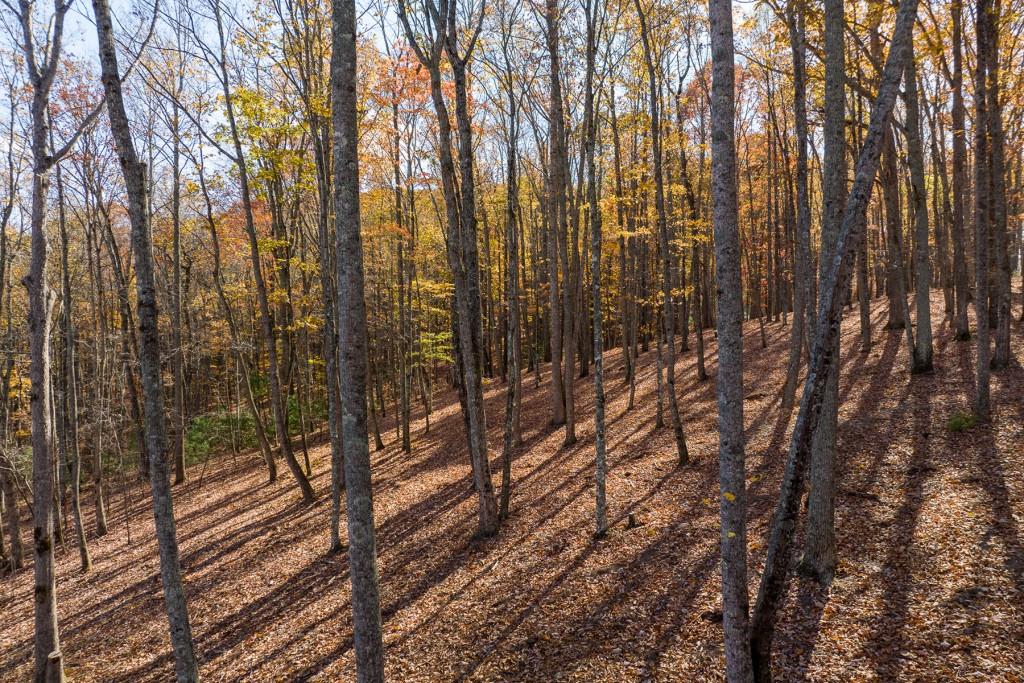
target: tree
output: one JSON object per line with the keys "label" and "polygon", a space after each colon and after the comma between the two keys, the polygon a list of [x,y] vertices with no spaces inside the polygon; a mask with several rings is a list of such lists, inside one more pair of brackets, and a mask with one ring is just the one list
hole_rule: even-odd
{"label": "tree", "polygon": [[35,5],[29,0],[19,0],[17,7],[5,2],[6,7],[14,16],[20,28],[20,45],[31,90],[31,106],[30,147],[32,156],[31,249],[29,272],[24,282],[28,291],[28,322],[30,346],[31,419],[34,563],[35,635],[34,651],[36,683],[65,680],[57,621],[54,557],[54,466],[51,457],[52,442],[50,365],[51,361],[50,334],[55,297],[48,283],[48,249],[46,229],[50,172],[58,161],[67,154],[81,132],[81,127],[62,148],[55,150],[50,147],[50,95],[62,58],[64,21],[71,4],[55,0],[44,43],[37,44]]}
{"label": "tree", "polygon": [[106,0],[92,0],[96,24],[102,80],[106,96],[106,107],[128,195],[128,209],[136,274],[136,295],[139,326],[139,357],[153,506],[160,560],[160,571],[178,682],[185,683],[199,680],[198,666],[193,649],[191,627],[182,582],[168,467],[168,445],[161,373],[161,359],[156,291],[153,263],[146,167],[137,155],[122,92],[123,77],[119,68],[109,4]]}
{"label": "tree", "polygon": [[384,681],[383,650],[373,511],[373,496],[367,432],[367,345],[362,246],[360,233],[358,137],[356,111],[356,11],[354,0],[333,0],[332,5],[332,46],[331,76],[332,118],[334,126],[334,194],[338,300],[337,305],[338,355],[343,413],[342,433],[346,487],[346,499],[353,620],[358,681],[362,683],[375,683]]}
{"label": "tree", "polygon": [[742,328],[743,311],[739,239],[735,131],[735,74],[731,0],[711,0],[709,7],[712,63],[711,115],[713,224],[715,241],[719,358],[716,388],[719,417],[719,459],[723,620],[727,679],[732,683],[754,680],[750,653],[746,555],[746,494],[743,417]]}
{"label": "tree", "polygon": [[812,439],[823,410],[822,404],[831,365],[838,362],[833,350],[840,324],[844,293],[849,283],[852,270],[852,257],[864,232],[864,217],[877,170],[884,135],[898,92],[909,54],[917,7],[917,0],[900,0],[890,50],[885,62],[868,129],[863,141],[856,166],[854,182],[848,194],[831,264],[822,285],[816,334],[797,419],[792,436],[779,499],[772,521],[765,564],[750,625],[751,654],[755,680],[771,681],[771,648],[777,614],[786,590],[789,571],[789,556]]}
{"label": "tree", "polygon": [[[398,10],[409,44],[429,74],[431,95],[438,123],[438,146],[447,231],[445,243],[448,261],[454,280],[456,350],[460,395],[469,446],[474,485],[478,496],[478,532],[485,537],[496,533],[499,519],[487,452],[487,440],[482,383],[480,286],[474,188],[472,128],[469,115],[466,77],[468,64],[476,44],[484,14],[480,11],[468,43],[462,47],[455,19],[441,21],[441,17],[456,17],[455,0],[428,1],[416,31],[404,0],[400,0]],[[446,56],[451,68],[455,95],[459,172],[456,176],[451,121],[442,86],[442,56]]]}
{"label": "tree", "polygon": [[[822,184],[823,203],[821,252],[819,258],[819,291],[823,291],[825,281],[831,267],[839,228],[844,211],[846,188],[845,127],[845,47],[844,42],[845,20],[842,0],[825,0],[825,54],[826,64],[823,177]],[[824,583],[831,581],[836,565],[836,547],[834,521],[835,487],[834,481],[836,436],[838,416],[838,383],[839,365],[837,361],[828,368],[829,375],[822,400],[821,415],[815,431],[811,457],[811,481],[808,499],[808,518],[802,569]],[[832,340],[831,356],[838,358],[840,345],[838,337]],[[820,325],[825,313],[823,299],[819,299],[819,305],[816,317]]]}
{"label": "tree", "polygon": [[[661,252],[663,309],[662,313],[663,331],[667,350],[665,370],[666,385],[679,466],[688,464],[689,456],[675,389],[675,304],[673,294],[672,242],[667,224],[662,157],[660,110],[660,93],[646,17],[639,0],[635,0],[635,5],[640,22],[643,51],[648,77],[652,149],[655,189],[655,212]],[[731,14],[728,34],[731,35]]]}

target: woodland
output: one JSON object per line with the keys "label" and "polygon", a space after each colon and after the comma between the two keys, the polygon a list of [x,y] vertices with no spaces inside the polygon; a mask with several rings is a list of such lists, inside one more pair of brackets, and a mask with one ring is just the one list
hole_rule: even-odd
{"label": "woodland", "polygon": [[1024,2],[1020,0],[525,0],[0,0],[0,681],[27,681],[722,681],[1024,681]]}

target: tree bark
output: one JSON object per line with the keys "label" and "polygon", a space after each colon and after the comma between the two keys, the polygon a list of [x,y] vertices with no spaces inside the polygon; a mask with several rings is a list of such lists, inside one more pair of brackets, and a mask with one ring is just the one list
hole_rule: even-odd
{"label": "tree bark", "polygon": [[191,629],[182,582],[167,461],[168,451],[161,373],[157,302],[153,261],[145,165],[137,156],[124,103],[109,4],[106,0],[93,0],[103,86],[106,96],[106,106],[127,192],[132,244],[135,263],[140,362],[154,515],[160,559],[160,571],[174,657],[177,680],[182,683],[198,681],[199,671],[193,648]]}
{"label": "tree bark", "polygon": [[789,556],[798,513],[803,481],[811,448],[811,441],[822,411],[822,402],[830,366],[838,361],[834,353],[834,341],[838,335],[844,295],[849,283],[854,253],[864,233],[864,217],[877,170],[883,135],[893,108],[908,56],[913,25],[916,18],[917,0],[900,0],[891,45],[865,137],[856,166],[855,179],[848,196],[830,267],[820,289],[819,319],[804,389],[787,459],[779,500],[772,521],[764,569],[750,627],[751,649],[755,680],[771,681],[771,646],[779,608],[785,596],[789,574]]}
{"label": "tree bark", "polygon": [[731,0],[710,0],[709,8],[712,69],[711,113],[711,137],[712,143],[711,186],[717,286],[718,374],[716,381],[719,429],[720,531],[724,637],[727,681],[741,683],[754,680],[749,639],[749,598],[747,585],[746,496],[744,444],[742,348],[742,291],[738,215],[735,133],[735,74]]}
{"label": "tree bark", "polygon": [[349,555],[357,678],[360,683],[380,683],[385,679],[373,508],[373,497],[367,426],[367,403],[368,355],[362,245],[360,231],[356,73],[356,10],[354,0],[332,0],[332,26],[331,91],[334,128],[334,194],[338,299],[337,306],[338,356],[343,414],[343,439]]}

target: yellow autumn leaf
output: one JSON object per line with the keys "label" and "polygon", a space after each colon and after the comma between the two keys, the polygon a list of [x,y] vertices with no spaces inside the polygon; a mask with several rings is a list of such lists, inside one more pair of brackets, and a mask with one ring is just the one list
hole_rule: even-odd
{"label": "yellow autumn leaf", "polygon": [[722,494],[725,499],[730,503],[735,501],[736,497],[734,493],[727,491]]}

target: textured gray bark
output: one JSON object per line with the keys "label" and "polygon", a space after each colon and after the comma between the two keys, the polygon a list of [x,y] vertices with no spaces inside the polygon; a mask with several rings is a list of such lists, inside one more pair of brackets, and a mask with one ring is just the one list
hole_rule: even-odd
{"label": "textured gray bark", "polygon": [[1010,334],[1011,308],[1011,268],[1007,227],[1007,207],[1005,145],[1002,117],[1001,87],[999,70],[1000,32],[999,27],[1002,8],[1001,0],[994,0],[990,9],[989,30],[990,36],[987,81],[988,134],[991,159],[991,228],[995,253],[992,259],[994,289],[992,296],[996,317],[994,322],[995,329],[994,350],[991,360],[991,368],[1005,368],[1011,363]]}
{"label": "textured gray bark", "polygon": [[751,651],[756,681],[771,681],[771,648],[778,612],[785,596],[789,576],[790,554],[804,480],[811,448],[811,441],[822,411],[822,402],[830,366],[838,361],[834,351],[834,342],[838,336],[845,293],[850,281],[854,254],[864,236],[864,217],[877,170],[883,135],[893,108],[908,56],[913,25],[916,18],[917,0],[900,0],[890,50],[886,61],[867,132],[857,162],[854,182],[849,192],[833,257],[820,291],[819,318],[796,424],[793,433],[778,502],[771,525],[764,568],[750,626]]}
{"label": "textured gray bark", "polygon": [[349,551],[349,570],[352,587],[352,607],[357,674],[359,683],[378,683],[384,681],[384,664],[373,510],[373,497],[367,426],[368,351],[364,289],[363,252],[360,232],[357,113],[356,12],[354,0],[333,0],[332,5],[332,33],[331,84],[334,156],[334,191],[337,286],[338,358],[343,412],[343,440]]}
{"label": "textured gray bark", "polygon": [[976,385],[975,412],[980,419],[987,420],[990,416],[990,375],[989,282],[989,244],[992,214],[991,198],[992,190],[990,141],[988,134],[989,118],[988,99],[986,95],[991,43],[993,39],[991,21],[992,5],[991,0],[977,0],[976,21],[977,54],[975,72],[974,185],[975,259],[976,367]]}
{"label": "textured gray bark", "polygon": [[[640,4],[640,0],[635,0],[635,6],[640,20],[641,42],[648,75],[649,101],[649,113],[651,117],[651,134],[655,189],[655,212],[661,254],[663,303],[662,310],[663,333],[666,342],[664,390],[667,394],[679,466],[689,463],[689,455],[675,389],[675,306],[673,292],[671,239],[666,214],[660,115],[660,92],[646,16]],[[731,42],[731,14],[729,32]]]}
{"label": "textured gray bark", "polygon": [[198,666],[193,649],[191,629],[182,582],[168,469],[168,450],[162,384],[157,302],[151,236],[146,167],[137,156],[124,103],[109,4],[106,0],[93,0],[101,69],[101,77],[106,97],[106,108],[126,187],[136,276],[137,311],[139,335],[139,356],[154,516],[160,559],[160,571],[174,657],[177,680],[183,683],[199,680]]}
{"label": "textured gray bark", "polygon": [[951,240],[953,244],[953,266],[955,297],[954,332],[956,340],[967,340],[970,336],[968,317],[969,283],[966,253],[967,246],[966,219],[966,192],[968,184],[966,165],[967,161],[966,138],[966,114],[963,95],[963,12],[961,0],[951,0],[953,68],[952,91],[952,189],[953,199],[951,233]]}
{"label": "textured gray bark", "polygon": [[[845,51],[844,40],[845,20],[842,0],[825,0],[825,55],[826,67],[823,176],[822,181],[823,206],[821,247],[819,257],[819,290],[823,288],[833,257],[846,199],[845,106]],[[834,507],[835,489],[834,480],[836,437],[838,413],[838,363],[829,367],[821,409],[821,414],[812,443],[805,552],[801,562],[801,569],[823,583],[831,582],[836,564],[836,546],[834,522]],[[832,341],[832,356],[839,357],[839,337]],[[815,319],[821,321],[824,315],[821,299]]]}
{"label": "textured gray bark", "polygon": [[321,190],[320,213],[318,217],[318,225],[320,244],[320,273],[324,314],[323,343],[327,397],[328,427],[331,450],[331,550],[337,552],[343,549],[340,532],[342,490],[345,488],[344,455],[342,440],[343,418],[337,357],[337,335],[335,315],[336,305],[336,295],[334,279],[335,261],[334,246],[329,229],[329,217],[333,209],[329,188],[328,169],[322,155],[318,155],[318,174],[321,178],[318,184]]}
{"label": "textured gray bark", "polygon": [[75,366],[75,330],[72,308],[72,294],[69,258],[69,241],[64,211],[64,195],[61,168],[57,165],[55,175],[56,179],[59,211],[58,223],[61,241],[61,267],[62,301],[64,317],[64,412],[64,439],[71,462],[70,483],[72,513],[80,559],[82,573],[91,571],[91,559],[82,518],[80,495],[81,473],[81,458],[78,431],[78,395]]}
{"label": "textured gray bark", "polygon": [[595,463],[595,535],[601,537],[607,533],[606,477],[607,473],[606,450],[605,398],[603,364],[604,337],[602,329],[601,272],[602,218],[599,206],[596,158],[597,118],[596,114],[597,100],[594,90],[597,33],[604,16],[604,5],[602,0],[587,0],[584,6],[586,17],[586,64],[584,130],[584,152],[586,172],[586,199],[591,241],[592,346],[594,363]]}
{"label": "textured gray bark", "polygon": [[709,7],[712,72],[711,108],[711,187],[717,288],[718,372],[716,382],[719,430],[720,527],[723,622],[727,681],[741,683],[753,680],[749,638],[749,598],[747,584],[746,495],[744,443],[742,348],[742,322],[743,310],[739,238],[735,133],[735,74],[731,0],[710,0]]}
{"label": "textured gray bark", "polygon": [[518,422],[521,405],[520,277],[520,259],[519,226],[520,216],[518,142],[520,97],[517,93],[510,46],[512,15],[501,23],[501,41],[505,72],[502,76],[502,83],[508,103],[507,122],[507,154],[505,225],[505,236],[507,248],[506,289],[507,314],[506,343],[506,361],[507,379],[504,432],[502,458],[502,477],[499,507],[499,518],[506,519],[510,513],[511,479],[511,461],[514,447],[519,444],[518,435]]}
{"label": "textured gray bark", "polygon": [[[568,230],[568,159],[561,79],[560,32],[561,11],[558,0],[546,0],[544,17],[546,43],[549,55],[550,77],[549,124],[550,128],[549,161],[549,210],[553,252],[551,271],[556,277],[551,280],[552,288],[555,284],[559,267],[553,265],[556,261],[561,268],[560,299],[561,310],[556,313],[552,307],[552,359],[554,364],[556,348],[559,356],[560,387],[552,389],[552,401],[560,391],[562,399],[561,411],[556,408],[551,422],[565,425],[564,445],[575,443],[574,404],[573,390],[575,345],[573,341],[574,283],[569,261]],[[555,317],[561,325],[560,331],[555,329]],[[553,364],[552,376],[557,371]],[[556,303],[552,294],[552,306]]]}
{"label": "textured gray bark", "polygon": [[[420,43],[410,21],[406,6],[403,0],[398,3],[398,13],[409,43],[419,60],[428,70],[432,100],[438,123],[439,158],[447,228],[446,251],[454,282],[453,339],[455,343],[460,395],[470,454],[474,486],[478,496],[478,532],[485,536],[496,533],[499,520],[489,463],[481,371],[481,315],[474,190],[472,129],[468,110],[466,74],[468,60],[474,47],[471,43],[464,55],[459,53],[457,29],[453,19],[442,26],[434,26],[425,46]],[[453,73],[458,134],[459,172],[457,177],[452,150],[452,132],[448,109],[443,93],[441,67],[442,52],[446,54]],[[446,0],[437,5],[430,0],[427,16],[456,16],[455,7]],[[457,185],[460,176],[464,181]]]}
{"label": "textured gray bark", "polygon": [[925,179],[923,143],[915,57],[912,50],[906,69],[905,84],[907,155],[911,178],[911,199],[914,211],[914,254],[916,326],[915,344],[912,350],[913,358],[911,372],[916,373],[931,371],[933,362],[932,335],[930,309],[931,270],[929,244],[928,194]]}
{"label": "textured gray bark", "polygon": [[52,441],[50,367],[50,331],[54,295],[48,284],[47,205],[50,173],[56,158],[49,146],[49,109],[50,94],[61,56],[64,18],[70,6],[56,2],[48,43],[42,50],[42,64],[35,43],[32,6],[27,0],[20,0],[18,17],[22,31],[22,47],[28,79],[32,86],[30,144],[32,156],[32,193],[30,219],[30,255],[29,272],[24,280],[28,293],[28,312],[30,400],[32,462],[35,635],[34,641],[35,683],[65,680],[61,659],[50,659],[51,653],[59,652],[60,645],[57,619],[54,557],[54,467],[51,453]]}
{"label": "textured gray bark", "polygon": [[808,140],[806,100],[806,73],[805,64],[806,50],[805,15],[803,6],[796,3],[788,3],[786,9],[793,63],[794,112],[797,152],[796,173],[797,205],[795,270],[794,275],[794,312],[786,379],[783,389],[781,403],[781,413],[788,417],[792,409],[795,398],[805,334],[806,314],[810,292],[810,213],[808,183]]}

